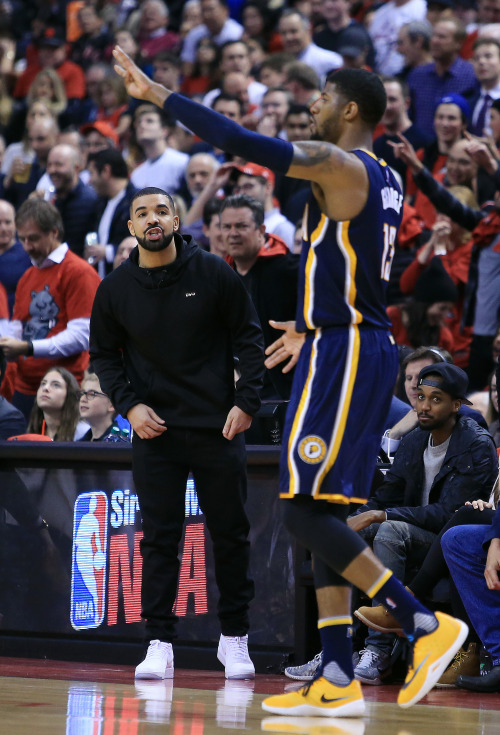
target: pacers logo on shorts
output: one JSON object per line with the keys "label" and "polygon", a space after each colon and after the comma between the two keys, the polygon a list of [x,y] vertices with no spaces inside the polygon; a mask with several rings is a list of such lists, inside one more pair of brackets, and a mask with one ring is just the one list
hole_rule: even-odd
{"label": "pacers logo on shorts", "polygon": [[322,438],[314,435],[310,435],[302,439],[299,445],[298,452],[301,459],[305,462],[311,464],[319,463],[324,459],[326,452],[326,444]]}
{"label": "pacers logo on shorts", "polygon": [[106,564],[108,517],[108,500],[106,494],[101,491],[79,494],[74,507],[74,515],[70,618],[72,627],[77,630],[95,628],[101,624],[104,618],[105,605]]}

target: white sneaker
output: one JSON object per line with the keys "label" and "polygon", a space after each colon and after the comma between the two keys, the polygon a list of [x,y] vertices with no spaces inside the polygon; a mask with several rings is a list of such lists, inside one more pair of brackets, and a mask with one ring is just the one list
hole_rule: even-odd
{"label": "white sneaker", "polygon": [[172,679],[174,675],[174,660],[172,644],[158,640],[151,640],[145,659],[135,668],[135,679]]}
{"label": "white sneaker", "polygon": [[218,648],[217,657],[221,663],[225,666],[225,679],[251,679],[255,678],[255,669],[248,652],[248,636],[237,637],[221,635]]}

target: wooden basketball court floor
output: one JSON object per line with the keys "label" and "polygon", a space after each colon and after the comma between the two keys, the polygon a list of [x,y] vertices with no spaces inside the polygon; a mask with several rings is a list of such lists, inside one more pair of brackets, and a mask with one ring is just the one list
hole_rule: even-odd
{"label": "wooden basketball court floor", "polygon": [[282,692],[299,684],[277,675],[257,675],[254,682],[225,681],[222,671],[176,670],[174,681],[134,683],[133,667],[0,657],[0,735],[152,735],[158,733],[177,735],[212,735],[243,731],[251,735],[264,732],[305,733],[318,735],[500,735],[500,694],[480,695],[454,689],[435,689],[415,707],[403,711],[395,704],[399,686],[363,687],[368,710],[363,718],[291,718],[270,716],[261,710],[261,702],[265,695]]}

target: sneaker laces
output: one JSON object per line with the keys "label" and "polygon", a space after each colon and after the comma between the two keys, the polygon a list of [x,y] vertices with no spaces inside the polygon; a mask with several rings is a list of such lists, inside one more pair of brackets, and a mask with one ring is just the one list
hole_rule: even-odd
{"label": "sneaker laces", "polygon": [[378,656],[378,654],[373,651],[369,649],[364,649],[360,651],[360,659],[357,665],[358,667],[376,665]]}
{"label": "sneaker laces", "polygon": [[[164,656],[168,653],[168,643],[158,640],[152,640],[149,645],[145,660],[149,662],[154,660],[155,661],[162,661]],[[167,648],[163,648],[164,645]]]}
{"label": "sneaker laces", "polygon": [[308,682],[299,690],[303,696],[307,696],[308,693],[311,687],[318,679],[322,677],[323,673],[322,661],[323,655],[322,651],[314,657],[309,663],[310,664],[316,663],[316,669],[312,679]]}
{"label": "sneaker laces", "polygon": [[322,661],[323,654],[322,651],[315,655],[311,661],[309,661],[307,665],[312,667],[316,667],[320,665]]}
{"label": "sneaker laces", "polygon": [[312,685],[322,676],[322,672],[318,669],[311,680],[304,685],[299,691],[303,697],[307,696]]}
{"label": "sneaker laces", "polygon": [[456,654],[449,668],[458,669],[463,662],[468,660],[469,656],[468,651],[459,650]]}
{"label": "sneaker laces", "polygon": [[226,646],[231,650],[231,654],[234,658],[236,662],[243,663],[247,663],[249,657],[247,641],[245,637],[234,637],[226,637]]}

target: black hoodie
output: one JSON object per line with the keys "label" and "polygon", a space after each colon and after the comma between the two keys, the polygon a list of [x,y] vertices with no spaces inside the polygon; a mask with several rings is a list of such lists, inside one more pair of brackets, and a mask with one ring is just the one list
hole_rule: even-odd
{"label": "black hoodie", "polygon": [[[221,258],[200,249],[188,235],[184,239],[177,232],[174,236],[177,253],[176,260],[167,266],[151,269],[138,267],[139,250],[135,248],[128,259],[101,282],[94,301],[90,329],[90,354],[92,366],[98,375],[103,391],[107,393],[116,409],[125,417],[134,404],[143,403],[153,408],[168,426],[222,428],[234,404],[250,415],[254,415],[260,405],[259,391],[262,385],[264,369],[263,338],[258,318],[249,296],[239,278]],[[234,387],[234,357],[239,359],[240,378]]]}

